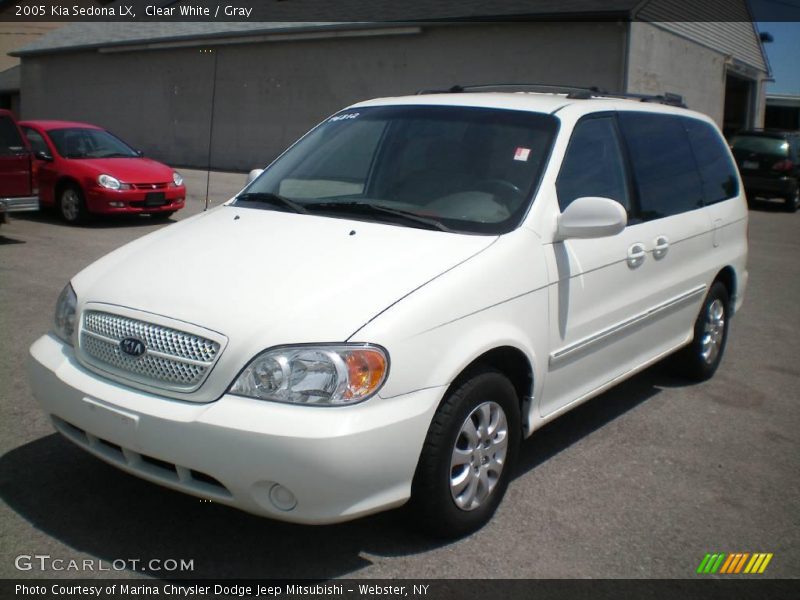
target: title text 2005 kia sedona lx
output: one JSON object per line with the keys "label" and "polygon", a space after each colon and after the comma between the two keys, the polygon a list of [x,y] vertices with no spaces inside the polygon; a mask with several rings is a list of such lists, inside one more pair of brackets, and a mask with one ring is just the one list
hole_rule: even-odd
{"label": "title text 2005 kia sedona lx", "polygon": [[[575,94],[470,92],[430,94],[362,102],[333,115],[308,133],[224,205],[147,235],[110,253],[75,276],[58,299],[53,330],[31,346],[31,387],[58,431],[94,455],[146,480],[268,517],[302,523],[333,523],[409,503],[422,522],[439,535],[458,535],[477,529],[491,517],[507,489],[520,441],[552,419],[668,355],[691,379],[707,379],[720,365],[730,321],[747,285],[746,203],[731,153],[711,119],[665,103]],[[152,268],[192,247],[192,259],[175,268]]]}

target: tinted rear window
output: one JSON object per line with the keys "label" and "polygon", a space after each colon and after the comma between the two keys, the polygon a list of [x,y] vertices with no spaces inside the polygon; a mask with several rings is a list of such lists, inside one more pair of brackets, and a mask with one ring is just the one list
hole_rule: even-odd
{"label": "tinted rear window", "polygon": [[703,186],[688,135],[680,117],[669,115],[645,113],[621,112],[619,116],[622,129],[627,142],[639,194],[639,200],[642,220],[649,220],[666,217],[695,209],[703,205]]}
{"label": "tinted rear window", "polygon": [[738,135],[733,137],[732,142],[733,151],[737,151],[781,157],[788,157],[789,149],[789,144],[785,139],[763,136]]}
{"label": "tinted rear window", "polygon": [[732,161],[724,141],[714,127],[707,123],[699,120],[681,118],[687,131],[693,154],[698,166],[703,183],[704,200],[705,204],[710,204],[734,197],[738,194],[738,179],[735,165]]}

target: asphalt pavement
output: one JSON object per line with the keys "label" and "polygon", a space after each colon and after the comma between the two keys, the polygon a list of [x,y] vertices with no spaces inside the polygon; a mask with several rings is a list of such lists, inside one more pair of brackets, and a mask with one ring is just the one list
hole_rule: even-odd
{"label": "asphalt pavement", "polygon": [[[308,527],[270,521],[147,483],[104,464],[57,435],[29,392],[25,367],[29,345],[50,328],[56,296],[74,273],[116,247],[163,226],[143,217],[97,221],[85,227],[68,227],[50,213],[17,216],[0,231],[0,578],[84,577],[321,578],[678,578],[691,577],[708,552],[768,552],[774,555],[763,577],[800,577],[800,240],[800,214],[786,214],[776,204],[760,203],[750,211],[750,282],[742,309],[733,320],[726,356],[713,380],[696,386],[673,378],[663,366],[655,366],[548,425],[524,443],[515,478],[494,520],[479,532],[453,543],[434,542],[415,532],[402,509],[335,526]],[[189,205],[171,220],[183,219],[204,209],[206,174],[186,171]],[[245,175],[213,173],[210,183],[211,205],[219,204],[241,188]],[[163,572],[152,560],[192,561],[192,572]],[[189,246],[153,268],[176,269],[193,257]],[[18,556],[50,555],[44,570],[35,562],[29,571]],[[53,570],[56,566],[92,565],[93,569]]]}

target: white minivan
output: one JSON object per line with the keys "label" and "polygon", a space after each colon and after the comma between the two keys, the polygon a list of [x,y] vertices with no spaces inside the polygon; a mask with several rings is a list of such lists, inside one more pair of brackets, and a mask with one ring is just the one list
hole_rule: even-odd
{"label": "white minivan", "polygon": [[707,116],[665,103],[579,93],[466,92],[367,100],[341,111],[311,130],[226,204],[147,235],[112,252],[73,277],[58,299],[53,330],[31,346],[30,381],[34,394],[60,433],[99,458],[152,482],[272,518],[311,524],[333,523],[409,503],[418,521],[439,535],[463,535],[488,522],[508,487],[520,441],[554,418],[668,355],[684,375],[699,381],[712,376],[721,361],[731,317],[740,305],[747,280],[747,208],[738,172],[719,130]]}

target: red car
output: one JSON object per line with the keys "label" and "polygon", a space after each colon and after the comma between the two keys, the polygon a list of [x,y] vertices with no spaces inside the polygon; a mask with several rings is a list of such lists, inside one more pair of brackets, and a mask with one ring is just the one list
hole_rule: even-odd
{"label": "red car", "polygon": [[55,207],[68,223],[77,224],[86,220],[90,214],[144,213],[160,219],[167,219],[184,205],[186,192],[181,175],[162,163],[149,159],[106,130],[86,123],[59,121],[32,120],[19,123],[28,140],[36,158],[41,206]]}

